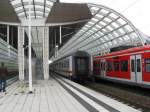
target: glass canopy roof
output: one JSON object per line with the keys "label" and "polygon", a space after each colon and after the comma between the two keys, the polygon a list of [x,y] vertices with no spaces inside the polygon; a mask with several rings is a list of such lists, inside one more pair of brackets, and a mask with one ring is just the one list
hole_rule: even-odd
{"label": "glass canopy roof", "polygon": [[15,10],[15,11],[21,20],[23,18],[28,18],[29,14],[29,6],[30,8],[29,2],[31,1],[32,8],[31,9],[31,18],[36,18],[34,19],[39,18],[43,18],[48,17],[48,15],[52,7],[54,2],[56,1],[54,0],[10,0],[11,3]]}
{"label": "glass canopy roof", "polygon": [[[89,54],[94,55],[100,54],[102,55],[110,51],[110,48],[119,46],[120,45],[140,45],[144,44],[144,40],[141,37],[141,36],[137,30],[131,23],[131,22],[126,19],[125,17],[113,10],[103,6],[99,5],[92,4],[88,4],[88,6],[90,9],[93,16],[93,18],[67,42],[58,52],[59,53],[59,57],[56,58],[60,58],[78,50],[80,50],[87,51]],[[55,57],[51,58],[54,59],[54,58]]]}

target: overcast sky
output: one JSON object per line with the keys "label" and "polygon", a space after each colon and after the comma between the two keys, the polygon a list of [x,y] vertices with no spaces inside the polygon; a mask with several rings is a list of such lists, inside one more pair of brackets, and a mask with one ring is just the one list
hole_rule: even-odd
{"label": "overcast sky", "polygon": [[150,0],[60,0],[61,2],[78,3],[94,3],[104,5],[108,7],[116,10],[116,11],[121,13],[122,14],[129,20],[133,23],[135,27],[139,29],[139,30],[145,34],[150,36]]}

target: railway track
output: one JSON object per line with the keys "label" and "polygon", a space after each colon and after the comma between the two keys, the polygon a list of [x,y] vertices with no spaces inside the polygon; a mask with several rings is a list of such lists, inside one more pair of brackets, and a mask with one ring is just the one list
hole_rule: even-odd
{"label": "railway track", "polygon": [[107,96],[112,97],[112,98],[124,103],[133,107],[142,111],[143,112],[150,112],[150,90],[146,89],[138,88],[140,87],[131,86],[120,84],[109,82],[110,81],[98,80],[100,81],[93,82],[89,81],[91,82],[87,82],[83,85],[85,86],[92,89],[104,94]]}

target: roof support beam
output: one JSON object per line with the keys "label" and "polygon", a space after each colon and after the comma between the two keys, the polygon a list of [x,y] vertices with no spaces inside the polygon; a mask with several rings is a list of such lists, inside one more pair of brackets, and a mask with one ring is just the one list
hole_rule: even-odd
{"label": "roof support beam", "polygon": [[[94,26],[99,22],[102,20],[100,20],[98,21],[89,28],[86,32],[87,32]],[[79,38],[85,34],[86,33],[82,33],[82,35],[81,35],[70,44],[74,43],[74,41],[75,41]],[[101,10],[100,8],[97,12],[97,13],[96,12],[94,16],[93,14],[93,18],[96,14],[98,14]],[[62,48],[62,50],[64,49],[66,48]]]}
{"label": "roof support beam", "polygon": [[[74,42],[74,41],[78,40],[80,37],[85,36],[83,35],[87,33],[86,32],[90,31],[93,27],[101,21],[110,14],[112,13],[109,13],[106,15],[101,19],[94,24],[84,33],[73,41],[73,43],[70,44],[73,44]],[[107,27],[107,25],[105,26],[92,34],[85,39],[87,39],[93,35],[106,27]],[[73,45],[70,49],[74,47]],[[113,21],[112,20],[112,22],[113,22]],[[111,24],[111,23],[110,22],[110,24]],[[81,40],[81,42],[82,42],[82,41]],[[66,50],[66,49],[65,48],[65,50]]]}
{"label": "roof support beam", "polygon": [[24,0],[21,0],[21,2],[25,15],[26,19],[27,18],[27,14],[25,8],[23,1]]}
{"label": "roof support beam", "polygon": [[[89,44],[94,42],[95,41],[96,41],[101,38],[109,34],[110,34],[118,29],[119,29],[122,27],[126,26],[128,24],[126,24],[122,26],[117,28],[117,29],[115,29],[105,34],[104,35],[99,37],[100,38],[93,39],[95,40],[90,41],[84,45],[83,45],[78,48],[76,48],[76,49],[80,49],[87,45],[89,45]],[[90,37],[99,31],[101,30],[99,30],[90,36],[88,38]],[[81,43],[78,43],[78,46],[80,44],[81,46]],[[71,47],[74,48],[75,49],[75,47]],[[69,48],[68,52],[70,50]],[[92,46],[91,48],[93,48]],[[111,40],[110,39],[110,41],[111,41]],[[82,41],[81,40],[81,42],[82,42]]]}
{"label": "roof support beam", "polygon": [[45,13],[46,7],[46,0],[44,0],[44,6],[43,17],[45,17]]}
{"label": "roof support beam", "polygon": [[104,44],[110,42],[108,41],[113,41],[113,40],[126,36],[124,35],[128,35],[134,33],[134,31],[127,33],[119,36],[111,40],[107,41],[104,42],[93,46],[89,48],[85,49],[86,51],[88,49],[89,50],[97,46],[100,46]]}
{"label": "roof support beam", "polygon": [[33,6],[35,19],[36,19],[36,15],[35,4],[35,0],[33,0]]}

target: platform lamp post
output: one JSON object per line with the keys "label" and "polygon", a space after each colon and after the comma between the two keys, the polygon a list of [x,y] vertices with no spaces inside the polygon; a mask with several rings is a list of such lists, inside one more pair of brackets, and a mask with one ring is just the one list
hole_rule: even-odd
{"label": "platform lamp post", "polygon": [[60,35],[59,33],[60,39],[60,46],[62,43],[62,28],[60,24],[59,31]]}
{"label": "platform lamp post", "polygon": [[60,46],[56,45],[55,48],[55,56],[57,59],[58,55],[58,47]]}
{"label": "platform lamp post", "polygon": [[32,54],[31,49],[31,0],[29,0],[29,19],[28,17],[29,21],[28,31],[29,29],[28,33],[29,31],[29,38],[27,39],[29,39],[28,43],[29,41],[29,47],[28,45],[29,49],[28,47],[29,51],[28,49],[29,54],[28,52],[29,56],[29,94],[31,94],[33,90],[31,89],[33,89],[32,86],[32,56],[31,52]]}

